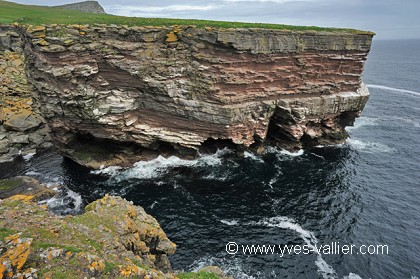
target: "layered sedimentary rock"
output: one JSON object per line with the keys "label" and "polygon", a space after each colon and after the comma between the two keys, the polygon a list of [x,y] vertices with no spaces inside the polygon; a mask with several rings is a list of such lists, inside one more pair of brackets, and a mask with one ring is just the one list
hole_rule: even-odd
{"label": "layered sedimentary rock", "polygon": [[51,25],[22,30],[27,44],[25,49],[29,82],[32,86],[43,116],[47,119],[56,143],[67,156],[92,167],[115,164],[127,165],[150,155],[150,149],[167,154],[193,155],[211,144],[223,142],[246,148],[254,148],[268,143],[289,149],[295,149],[321,144],[342,143],[347,135],[343,127],[351,124],[363,108],[369,95],[360,78],[371,43],[372,33],[344,32],[287,31],[260,29],[199,29],[192,26],[178,27],[152,27]]}
{"label": "layered sedimentary rock", "polygon": [[29,86],[28,87],[25,70],[25,58],[23,52],[24,44],[20,34],[16,28],[12,26],[0,26],[0,162],[11,159],[18,154],[25,155],[33,153],[40,148],[51,147],[48,127],[45,125],[45,121],[40,115],[34,106]]}

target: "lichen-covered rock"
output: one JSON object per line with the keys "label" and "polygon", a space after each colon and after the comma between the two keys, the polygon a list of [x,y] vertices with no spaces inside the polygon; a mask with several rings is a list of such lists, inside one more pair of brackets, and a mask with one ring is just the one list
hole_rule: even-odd
{"label": "lichen-covered rock", "polygon": [[20,234],[17,234],[6,237],[2,243],[0,240],[0,252],[3,252],[0,256],[0,279],[25,278],[29,277],[18,277],[22,270],[28,258],[30,251],[30,247],[32,243],[33,239],[29,238],[22,238]]}
{"label": "lichen-covered rock", "polygon": [[7,130],[12,130],[22,132],[26,132],[26,131],[31,129],[38,128],[42,123],[42,118],[38,115],[34,114],[32,111],[26,110],[22,110],[13,115],[6,121],[2,124],[6,129]]}
{"label": "lichen-covered rock", "polygon": [[[19,154],[24,155],[36,152],[36,150],[51,146],[48,126],[45,125],[45,121],[38,112],[37,108],[33,108],[33,101],[29,86],[27,82],[25,67],[25,57],[23,53],[24,42],[21,35],[15,27],[2,25],[0,28],[0,162],[12,159]],[[39,26],[37,27],[31,27],[28,31],[28,35],[34,38],[45,34],[45,27]]]}
{"label": "lichen-covered rock", "polygon": [[36,180],[30,177],[23,176],[19,176],[11,179],[4,179],[0,180],[0,199],[9,198],[13,196],[20,195],[32,197],[28,200],[39,201],[50,198],[57,194],[57,192],[43,185]]}
{"label": "lichen-covered rock", "polygon": [[[176,252],[176,245],[170,241],[160,226],[156,219],[146,213],[143,208],[136,206],[122,198],[108,195],[86,206],[84,214],[75,216],[57,216],[48,211],[47,207],[36,203],[41,198],[40,193],[36,189],[43,188],[36,180],[26,177],[19,177],[9,180],[0,180],[0,191],[9,188],[14,189],[17,194],[0,196],[0,279],[67,278],[71,279],[88,278],[128,278],[173,279],[178,278],[177,273],[173,272],[167,256]],[[213,278],[226,278],[219,269],[214,267],[201,271]],[[24,189],[32,184],[32,188],[25,191],[16,191],[17,188]],[[193,277],[200,274],[191,273]]]}
{"label": "lichen-covered rock", "polygon": [[[38,270],[38,274],[43,274],[40,278],[53,278],[65,273],[67,278],[101,277],[99,278],[130,277],[137,275],[147,276],[151,278],[175,278],[166,255],[174,253],[176,246],[168,239],[156,220],[142,209],[121,198],[107,196],[89,205],[84,215],[62,217],[53,215],[44,208],[33,203],[33,199],[22,199],[29,196],[14,196],[7,199],[0,200],[0,222],[1,234],[19,232],[34,239],[33,243],[18,241],[16,236],[12,238],[23,247],[15,249],[13,253],[0,251],[2,261],[13,254],[13,260],[0,266],[0,271],[13,269],[14,274],[20,270],[24,270],[29,266]],[[10,240],[5,238],[6,248]]]}

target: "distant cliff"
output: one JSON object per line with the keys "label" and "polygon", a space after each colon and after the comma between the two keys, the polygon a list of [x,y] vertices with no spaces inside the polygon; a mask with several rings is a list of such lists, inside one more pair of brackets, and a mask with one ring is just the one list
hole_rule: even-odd
{"label": "distant cliff", "polygon": [[371,44],[373,34],[366,32],[339,32],[256,29],[197,28],[193,26],[153,27],[133,27],[114,25],[48,25],[19,29],[25,42],[26,70],[36,103],[51,130],[55,145],[67,156],[84,165],[96,168],[109,165],[130,165],[139,160],[152,158],[158,154],[191,157],[226,145],[239,150],[249,149],[260,153],[267,144],[291,150],[319,145],[343,143],[347,136],[345,127],[352,124],[368,100],[369,92],[360,79]]}
{"label": "distant cliff", "polygon": [[81,2],[57,6],[54,7],[64,9],[70,10],[74,10],[91,13],[99,13],[104,15],[105,11],[101,5],[96,1],[82,1],[84,2]]}

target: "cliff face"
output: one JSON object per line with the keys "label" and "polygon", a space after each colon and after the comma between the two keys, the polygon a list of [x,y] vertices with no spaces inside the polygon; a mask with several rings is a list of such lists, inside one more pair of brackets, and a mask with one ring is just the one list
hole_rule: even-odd
{"label": "cliff face", "polygon": [[0,26],[0,162],[10,160],[15,156],[19,154],[24,156],[36,152],[36,149],[51,147],[48,127],[45,125],[45,121],[40,115],[33,103],[30,88],[27,83],[25,68],[25,58],[23,52],[24,45],[19,33],[13,26]]}
{"label": "cliff face", "polygon": [[48,122],[56,142],[67,156],[92,167],[115,164],[128,165],[137,160],[150,156],[150,149],[165,154],[175,153],[192,157],[201,149],[205,149],[214,144],[225,143],[243,147],[257,148],[267,143],[290,149],[294,149],[321,144],[342,143],[347,135],[343,127],[351,124],[363,108],[370,94],[359,79],[371,44],[372,34],[366,33],[305,32],[256,29],[199,29],[192,27],[173,27],[169,28],[113,26],[52,26],[25,29],[27,74],[42,113]]}

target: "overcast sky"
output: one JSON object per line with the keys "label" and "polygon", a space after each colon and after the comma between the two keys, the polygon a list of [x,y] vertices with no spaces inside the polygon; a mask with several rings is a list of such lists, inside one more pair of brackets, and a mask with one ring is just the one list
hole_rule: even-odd
{"label": "overcast sky", "polygon": [[[328,27],[345,27],[373,31],[377,33],[376,39],[420,38],[420,0],[200,0],[196,1],[180,0],[164,0],[156,1],[134,0],[99,0],[98,2],[103,6],[107,13],[128,16],[186,18],[253,22],[278,23],[296,25],[312,25]],[[37,5],[57,5],[77,2],[81,0],[15,0],[14,2]]]}

